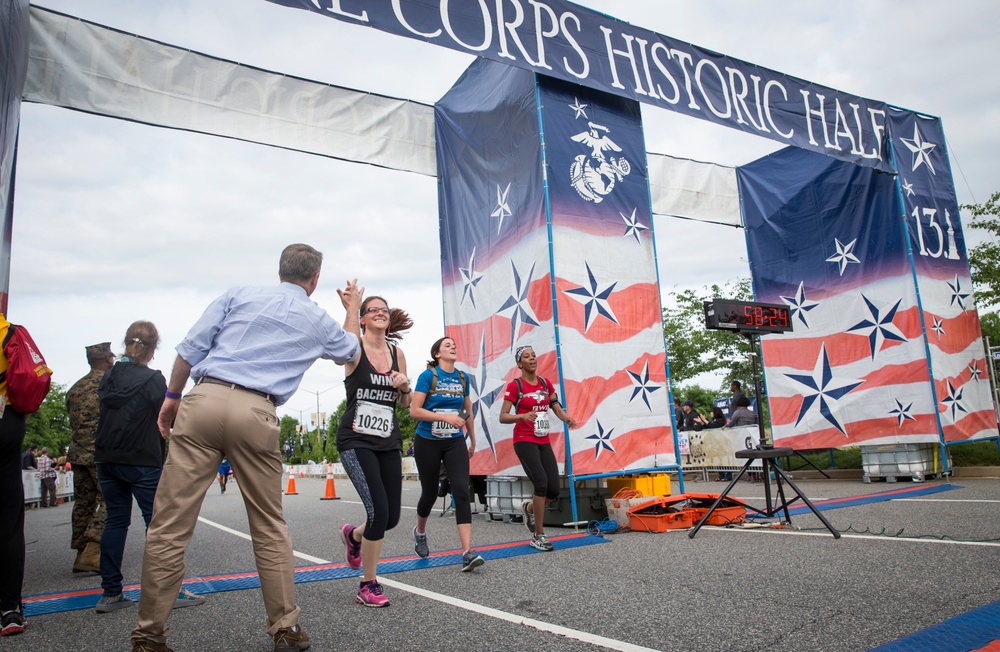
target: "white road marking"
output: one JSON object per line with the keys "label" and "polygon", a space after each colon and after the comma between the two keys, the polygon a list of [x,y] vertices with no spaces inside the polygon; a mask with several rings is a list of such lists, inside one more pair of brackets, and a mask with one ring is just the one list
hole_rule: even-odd
{"label": "white road marking", "polygon": [[[841,534],[841,538],[850,539],[859,539],[916,543],[943,544],[990,547],[1000,547],[1000,542],[972,541],[947,540],[911,537],[896,537],[854,534]],[[831,534],[825,530],[818,532],[803,532],[792,529],[752,528],[740,528],[712,527],[703,527],[702,531],[722,531],[747,533],[768,530],[775,534],[782,535],[813,536],[833,538]]]}
{"label": "white road marking", "polygon": [[[649,648],[561,626],[495,609],[410,585],[398,581],[381,578],[380,583],[393,588],[475,613],[544,631],[589,644],[623,652],[656,652],[655,648]],[[199,516],[198,521],[222,531],[250,541],[250,535]],[[333,562],[293,550],[294,556],[316,564],[328,564]]]}

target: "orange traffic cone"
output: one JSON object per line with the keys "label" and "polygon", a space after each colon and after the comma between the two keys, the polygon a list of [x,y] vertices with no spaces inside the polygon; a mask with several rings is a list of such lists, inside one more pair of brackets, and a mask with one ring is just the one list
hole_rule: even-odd
{"label": "orange traffic cone", "polygon": [[336,500],[340,498],[336,494],[333,473],[333,465],[331,462],[328,466],[328,471],[326,479],[325,495],[320,500]]}
{"label": "orange traffic cone", "polygon": [[290,469],[286,495],[297,495],[295,483],[295,470],[293,466]]}
{"label": "orange traffic cone", "polygon": [[300,467],[299,470],[299,478],[304,478],[304,472],[302,467]]}

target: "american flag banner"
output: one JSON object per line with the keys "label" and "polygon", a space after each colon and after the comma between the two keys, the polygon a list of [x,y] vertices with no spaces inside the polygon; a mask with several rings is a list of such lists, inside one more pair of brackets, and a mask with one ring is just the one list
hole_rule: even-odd
{"label": "american flag banner", "polygon": [[553,431],[552,445],[566,474],[581,475],[676,464],[643,138],[638,103],[496,63],[479,58],[435,106],[445,331],[459,344],[459,368],[468,373],[479,445],[472,461],[473,474],[522,474],[512,446],[512,427],[498,423],[505,384],[520,375],[512,355],[516,346],[532,345],[539,359],[538,373],[552,382],[578,428]]}
{"label": "american flag banner", "polygon": [[941,120],[893,108],[889,116],[889,126],[914,270],[920,298],[921,316],[925,328],[936,410],[944,442],[954,442],[998,436],[998,432],[978,314],[976,310],[965,242]]}
{"label": "american flag banner", "polygon": [[794,331],[760,338],[773,437],[780,445],[800,449],[817,449],[860,444],[937,442],[940,438],[920,311],[902,222],[898,188],[894,176],[791,147],[737,169],[756,300],[789,305]]}

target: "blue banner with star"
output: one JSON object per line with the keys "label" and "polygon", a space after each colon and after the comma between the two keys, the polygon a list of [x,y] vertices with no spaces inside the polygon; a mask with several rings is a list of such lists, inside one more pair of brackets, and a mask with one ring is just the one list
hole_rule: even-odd
{"label": "blue banner with star", "polygon": [[963,229],[953,183],[942,125],[939,119],[894,109],[889,114],[894,158],[899,172],[898,182],[916,282],[919,289],[921,315],[926,331],[927,350],[933,377],[933,390],[943,441],[953,442],[997,436],[997,425],[987,370],[988,363],[975,304]]}
{"label": "blue banner with star", "polygon": [[469,374],[480,449],[472,459],[475,474],[523,473],[513,448],[511,427],[498,424],[505,386],[520,375],[513,356],[517,347],[532,346],[538,360],[538,374],[550,381],[577,427],[568,428],[552,417],[551,443],[566,472],[578,475],[676,464],[659,302],[644,146],[637,103],[480,59],[435,106],[438,165],[445,331],[458,342],[459,367]]}
{"label": "blue banner with star", "polygon": [[790,147],[737,170],[756,300],[789,305],[794,331],[761,338],[773,438],[780,445],[800,449],[819,449],[850,445],[937,442],[940,438],[914,278],[911,268],[906,232],[898,218],[902,211],[895,177]]}

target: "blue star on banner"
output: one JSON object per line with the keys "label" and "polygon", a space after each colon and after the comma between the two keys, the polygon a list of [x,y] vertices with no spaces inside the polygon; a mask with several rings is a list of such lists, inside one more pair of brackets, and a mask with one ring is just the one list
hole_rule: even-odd
{"label": "blue star on banner", "polygon": [[619,213],[626,223],[626,229],[624,233],[624,237],[628,237],[630,235],[634,236],[637,243],[641,242],[640,236],[641,232],[648,229],[648,227],[639,222],[636,216],[636,209],[634,208],[630,216],[627,216],[622,213]]}
{"label": "blue star on banner", "polygon": [[505,189],[501,191],[499,184],[496,185],[497,199],[497,205],[490,216],[498,218],[498,224],[497,233],[499,234],[505,217],[513,215],[508,203],[508,199],[511,183],[508,183]]}
{"label": "blue star on banner", "polygon": [[951,292],[951,300],[949,305],[954,305],[957,303],[964,313],[967,309],[964,302],[971,296],[969,292],[962,293],[961,279],[956,275],[953,282],[946,282]]}
{"label": "blue star on banner", "polygon": [[977,361],[972,361],[969,366],[970,376],[973,379],[977,382],[981,381],[980,380],[980,376],[984,373],[979,367]]}
{"label": "blue star on banner", "polygon": [[839,399],[862,384],[865,381],[835,379],[824,344],[821,348],[815,367],[811,375],[803,374],[784,374],[789,378],[806,387],[811,393],[802,393],[803,401],[795,423],[796,427],[809,415],[816,413],[846,436],[846,431],[833,412]]}
{"label": "blue star on banner", "polygon": [[494,422],[490,417],[490,411],[498,398],[503,395],[504,384],[500,381],[491,379],[487,374],[486,360],[485,337],[481,337],[479,365],[474,375],[469,374],[469,381],[471,388],[470,394],[474,416],[479,418],[479,432],[483,434],[496,459],[495,447],[490,432],[490,424]]}
{"label": "blue star on banner", "polygon": [[539,326],[531,310],[530,304],[527,299],[530,288],[534,267],[533,263],[523,284],[521,278],[512,260],[511,262],[514,284],[514,293],[509,296],[496,312],[505,316],[505,312],[510,311],[511,327],[511,337],[510,348],[512,349],[520,323],[535,326]]}
{"label": "blue star on banner", "polygon": [[641,373],[636,373],[630,370],[626,370],[630,377],[633,385],[633,393],[629,400],[630,404],[637,396],[641,395],[643,401],[651,413],[652,409],[648,397],[651,393],[661,388],[661,386],[649,380],[648,361],[645,362]]}
{"label": "blue star on banner", "polygon": [[868,336],[872,360],[887,340],[904,342],[906,339],[894,324],[893,320],[902,299],[897,300],[896,304],[884,314],[880,314],[880,310],[866,297],[862,294],[863,299],[868,307],[870,318],[862,321],[847,329],[848,332],[870,329]]}
{"label": "blue star on banner", "polygon": [[914,135],[912,139],[900,138],[913,155],[911,171],[915,171],[923,164],[925,163],[932,175],[937,175],[930,158],[930,153],[937,145],[923,140],[922,136],[919,131],[918,125],[914,124]]}
{"label": "blue star on banner", "polygon": [[860,264],[860,261],[852,251],[858,239],[855,239],[845,245],[840,240],[835,238],[835,242],[836,254],[826,259],[826,262],[832,262],[839,265],[839,274],[842,276],[848,264],[853,263]]}
{"label": "blue star on banner", "polygon": [[476,250],[474,248],[469,260],[468,267],[459,269],[463,279],[463,294],[460,303],[464,303],[467,295],[473,307],[475,307],[474,290],[476,286],[483,279],[483,275],[475,271],[475,260]]}
{"label": "blue star on banner", "polygon": [[946,410],[950,410],[953,423],[957,421],[957,414],[959,411],[968,413],[967,411],[961,404],[963,397],[964,390],[960,387],[956,388],[949,379],[948,384],[948,393],[942,400]]}
{"label": "blue star on banner", "polygon": [[589,279],[590,288],[579,287],[563,291],[575,300],[584,305],[585,311],[585,332],[588,330],[598,315],[604,316],[615,324],[619,323],[608,303],[609,298],[617,283],[615,282],[603,289],[599,289],[597,281],[588,264],[585,264]]}
{"label": "blue star on banner", "polygon": [[586,439],[591,440],[595,440],[595,459],[599,459],[602,450],[607,450],[612,453],[616,452],[610,441],[614,428],[612,428],[605,432],[599,420],[597,421],[598,433],[587,436]]}
{"label": "blue star on banner", "polygon": [[797,317],[805,327],[809,327],[806,317],[806,313],[816,308],[819,304],[818,302],[809,301],[806,297],[804,290],[804,282],[800,281],[795,297],[789,297],[781,296],[780,299],[790,307],[791,317],[793,320]]}
{"label": "blue star on banner", "polygon": [[894,399],[897,407],[889,411],[889,414],[894,415],[898,420],[898,425],[900,428],[903,424],[904,420],[915,420],[915,417],[910,414],[910,411],[912,407],[912,402],[904,406],[898,399]]}
{"label": "blue star on banner", "polygon": [[937,334],[939,341],[942,336],[946,335],[943,323],[943,319],[933,318],[932,330]]}

